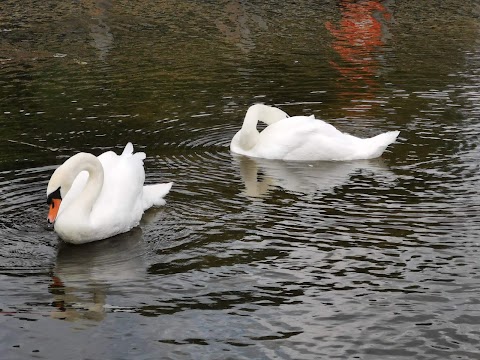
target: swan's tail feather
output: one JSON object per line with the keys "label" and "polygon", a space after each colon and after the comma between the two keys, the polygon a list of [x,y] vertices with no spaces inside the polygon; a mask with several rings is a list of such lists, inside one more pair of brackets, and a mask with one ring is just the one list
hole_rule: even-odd
{"label": "swan's tail feather", "polygon": [[138,158],[143,161],[146,157],[146,153],[142,152],[138,152],[133,155],[133,156]]}
{"label": "swan's tail feather", "polygon": [[130,142],[128,142],[125,147],[121,155],[128,155],[133,154],[134,149],[133,148],[133,144]]}
{"label": "swan's tail feather", "polygon": [[388,145],[392,144],[397,138],[400,132],[398,131],[390,131],[378,135],[373,137],[368,140],[370,144],[371,154],[368,158],[375,158],[381,156],[383,152],[384,152]]}
{"label": "swan's tail feather", "polygon": [[164,197],[168,194],[174,182],[164,183],[152,185],[145,185],[143,188],[143,205],[144,211],[151,207],[156,206],[164,205],[165,203]]}
{"label": "swan's tail feather", "polygon": [[140,160],[144,160],[146,158],[146,154],[143,152],[138,152],[134,154],[133,152],[134,152],[133,144],[130,142],[128,142],[125,147],[121,155],[122,156],[132,155]]}

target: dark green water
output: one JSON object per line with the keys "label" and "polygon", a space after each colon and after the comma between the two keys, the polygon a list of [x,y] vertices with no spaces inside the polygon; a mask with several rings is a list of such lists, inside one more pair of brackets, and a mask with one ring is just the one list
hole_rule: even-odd
{"label": "dark green water", "polygon": [[[480,336],[480,147],[480,4],[458,0],[416,1],[188,1],[136,1],[87,0],[65,1],[3,0],[0,7],[0,350],[4,359],[479,359]],[[139,228],[110,240],[74,247],[61,243],[55,234],[46,230],[46,184],[55,167],[80,150],[98,154],[111,148],[119,152],[129,140],[146,155],[147,183],[175,181],[165,206],[148,212]],[[234,157],[229,151],[229,142],[240,126],[247,107],[257,101],[278,106],[291,114],[313,114],[352,134],[366,137],[390,130],[401,130],[400,139],[378,160],[337,163],[285,163]]]}

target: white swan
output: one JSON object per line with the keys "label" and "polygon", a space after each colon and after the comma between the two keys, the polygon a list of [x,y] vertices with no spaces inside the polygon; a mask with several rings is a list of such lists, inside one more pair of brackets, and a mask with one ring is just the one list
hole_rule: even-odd
{"label": "white swan", "polygon": [[[288,114],[277,108],[261,104],[255,104],[248,109],[241,129],[236,133],[231,142],[230,147],[231,151],[238,154],[259,158],[302,161],[309,160],[346,160],[369,159],[379,157],[384,151],[388,145],[394,142],[399,134],[399,131],[391,131],[366,139],[359,138],[339,131],[333,126],[312,116],[299,116],[289,117]],[[263,131],[258,132],[257,127],[258,120],[268,125]]]}
{"label": "white swan", "polygon": [[50,206],[48,221],[63,240],[70,243],[79,244],[107,238],[128,231],[138,225],[144,211],[155,205],[163,205],[165,202],[163,198],[170,190],[172,183],[168,183],[152,185],[144,185],[145,175],[143,164],[143,160],[146,156],[144,152],[133,153],[133,145],[129,142],[120,156],[111,151],[106,152],[97,157],[88,153],[78,153],[67,160],[59,167],[55,171],[51,177],[47,187],[47,202]]}

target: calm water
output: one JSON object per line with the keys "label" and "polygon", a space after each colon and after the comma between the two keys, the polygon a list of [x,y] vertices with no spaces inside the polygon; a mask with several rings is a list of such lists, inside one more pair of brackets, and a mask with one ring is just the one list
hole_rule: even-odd
{"label": "calm water", "polygon": [[[5,359],[480,359],[480,150],[480,6],[472,1],[299,1],[292,3],[268,1],[126,1],[94,0],[60,1],[3,0],[0,6],[0,351]],[[115,238],[81,246],[68,246],[45,228],[47,209],[44,189],[57,165],[80,150],[98,154],[110,148],[120,152],[128,140],[146,154],[147,183],[175,181],[165,206],[147,212],[140,227]],[[401,130],[400,138],[379,160],[347,162],[289,163],[256,160],[232,156],[227,148],[249,105],[256,102],[275,104],[291,114],[313,114],[352,134],[367,137],[389,130]]]}

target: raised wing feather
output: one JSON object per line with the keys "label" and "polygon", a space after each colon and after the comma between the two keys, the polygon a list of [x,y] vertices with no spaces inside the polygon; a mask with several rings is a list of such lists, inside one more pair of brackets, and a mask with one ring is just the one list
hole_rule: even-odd
{"label": "raised wing feather", "polygon": [[103,154],[98,157],[104,169],[104,183],[100,194],[92,210],[92,221],[104,224],[108,221],[119,225],[127,223],[126,219],[130,219],[130,223],[133,215],[138,222],[143,212],[142,194],[145,175],[143,164],[144,153],[133,154],[133,147],[129,147],[130,142],[120,156],[110,151]]}

